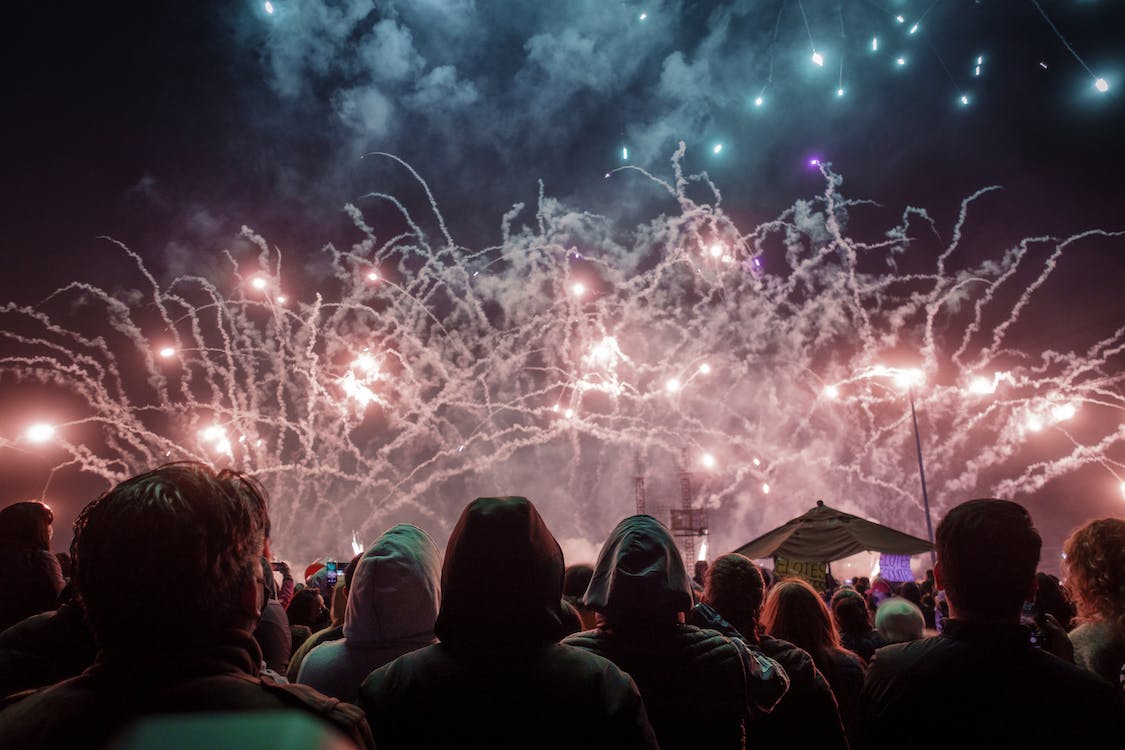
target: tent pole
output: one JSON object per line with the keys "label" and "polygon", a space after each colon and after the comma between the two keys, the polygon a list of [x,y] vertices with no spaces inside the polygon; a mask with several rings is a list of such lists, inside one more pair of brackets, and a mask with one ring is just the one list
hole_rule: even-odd
{"label": "tent pole", "polygon": [[[912,387],[908,391],[913,424],[914,434],[916,441],[917,456],[927,528],[928,540],[933,544],[934,538],[929,500],[927,491],[918,423]],[[936,552],[932,548],[930,552],[931,566],[936,562]]]}

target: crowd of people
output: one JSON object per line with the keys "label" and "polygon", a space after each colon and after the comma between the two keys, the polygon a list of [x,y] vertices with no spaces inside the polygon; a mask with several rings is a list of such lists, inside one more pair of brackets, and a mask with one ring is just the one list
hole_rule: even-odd
{"label": "crowd of people", "polygon": [[[669,531],[650,515],[625,517],[607,536],[595,563],[565,566],[561,548],[532,502],[522,497],[477,498],[463,510],[443,554],[423,530],[405,523],[391,527],[348,564],[313,565],[297,574],[272,556],[266,491],[252,476],[179,462],[126,480],[85,507],[76,522],[69,554],[50,552],[52,513],[40,502],[14,503],[0,512],[0,748],[152,748],[190,728],[211,747],[422,748],[893,748],[1113,746],[1125,740],[1125,519],[1092,520],[1065,541],[1064,582],[1038,571],[1042,541],[1025,507],[1002,499],[973,499],[951,508],[936,528],[936,565],[919,583],[856,579],[822,592],[800,578],[781,579],[740,554],[726,554],[689,573]],[[158,577],[138,577],[138,563]]]}

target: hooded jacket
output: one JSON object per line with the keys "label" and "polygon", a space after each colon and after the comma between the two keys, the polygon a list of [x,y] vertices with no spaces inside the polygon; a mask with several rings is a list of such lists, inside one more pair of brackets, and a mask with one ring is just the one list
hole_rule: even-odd
{"label": "hooded jacket", "polygon": [[371,671],[404,654],[435,642],[434,627],[439,605],[439,580],[440,554],[433,542],[422,530],[412,525],[402,524],[395,526],[376,540],[364,554],[357,567],[350,589],[342,640],[323,643],[310,651],[303,660],[296,681],[344,701],[355,702],[359,686]]}
{"label": "hooded jacket", "polygon": [[611,662],[557,642],[561,630],[562,551],[531,502],[521,497],[479,498],[467,506],[450,537],[441,574],[442,597],[435,629],[440,642],[405,655],[374,671],[360,688],[359,703],[370,719],[379,749],[470,747],[509,748],[653,748],[657,746],[634,682]]}
{"label": "hooded jacket", "polygon": [[784,669],[775,661],[718,632],[682,623],[683,615],[692,608],[691,582],[671,535],[654,517],[638,514],[625,519],[614,529],[601,549],[584,603],[604,616],[605,626],[569,637],[563,642],[605,657],[630,674],[637,683],[661,747],[665,750],[680,748],[744,748],[747,722],[753,714],[769,712],[789,687]]}

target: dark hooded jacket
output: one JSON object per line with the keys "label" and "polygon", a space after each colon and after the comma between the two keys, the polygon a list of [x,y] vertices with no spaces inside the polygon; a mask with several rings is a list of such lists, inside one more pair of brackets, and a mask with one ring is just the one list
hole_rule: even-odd
{"label": "dark hooded jacket", "polygon": [[359,702],[369,718],[379,749],[464,747],[517,748],[653,748],[657,747],[634,682],[611,662],[557,642],[561,629],[562,551],[534,507],[525,497],[478,498],[465,509],[449,540],[441,576],[441,604],[435,628],[440,642],[405,655],[373,672],[360,688]]}
{"label": "dark hooded jacket", "polygon": [[810,655],[790,642],[755,633],[745,636],[708,604],[699,604],[693,609],[689,619],[693,624],[716,630],[731,638],[737,638],[783,665],[790,682],[790,688],[771,713],[757,718],[751,725],[750,733],[754,746],[766,748],[785,748],[789,750],[846,750],[848,745],[834,695],[825,677],[817,668]]}
{"label": "dark hooded jacket", "polygon": [[670,534],[654,517],[640,515],[627,518],[612,531],[601,551],[584,602],[603,616],[605,626],[569,637],[563,642],[608,658],[631,675],[639,687],[662,750],[685,748],[744,748],[747,722],[754,714],[769,712],[789,688],[785,671],[777,662],[722,634],[682,623],[683,615],[692,609],[692,587],[681,557]]}

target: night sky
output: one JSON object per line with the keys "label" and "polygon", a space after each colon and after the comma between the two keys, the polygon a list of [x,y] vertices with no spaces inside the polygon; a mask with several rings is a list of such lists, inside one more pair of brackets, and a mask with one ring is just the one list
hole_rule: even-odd
{"label": "night sky", "polygon": [[[1125,5],[1104,0],[1041,0],[1041,6],[1109,91],[1104,94],[1028,0],[829,0],[729,2],[489,2],[485,0],[290,2],[203,2],[195,3],[23,4],[6,14],[2,239],[7,272],[0,276],[0,298],[33,305],[73,278],[112,288],[124,265],[106,234],[137,252],[162,281],[186,272],[210,274],[221,268],[221,249],[240,249],[239,229],[251,225],[314,280],[324,273],[322,245],[358,238],[342,207],[374,189],[399,196],[414,209],[423,199],[406,170],[362,154],[380,150],[401,156],[428,181],[457,241],[473,249],[499,241],[501,215],[515,202],[534,202],[539,186],[571,207],[634,223],[650,213],[655,193],[633,174],[607,172],[627,162],[666,176],[677,141],[686,141],[688,169],[706,170],[723,192],[724,206],[741,224],[754,226],[824,186],[809,158],[831,161],[849,196],[879,201],[895,216],[907,205],[924,206],[947,233],[962,198],[985,185],[1005,187],[981,203],[968,256],[1043,232],[1059,236],[1096,227],[1125,230],[1121,171],[1125,154]],[[1124,323],[1125,243],[1095,241],[1077,248],[1046,293],[1052,302],[1029,315],[1043,324],[1022,345],[1080,349]],[[50,464],[11,449],[0,455],[7,486],[3,503],[36,494]],[[1094,491],[1105,495],[1079,503],[1085,515],[1120,514],[1122,499],[1100,468],[1097,482],[1053,483],[1044,494]],[[1043,496],[1032,506],[1053,547],[1077,520]],[[73,515],[87,498],[59,500],[56,541],[66,544]],[[13,433],[20,425],[0,414],[0,428]]]}

